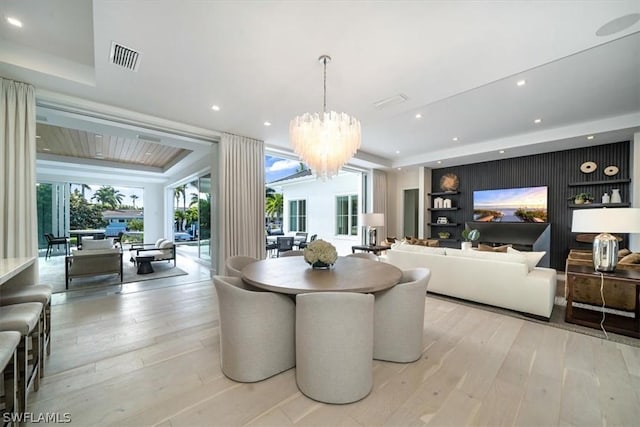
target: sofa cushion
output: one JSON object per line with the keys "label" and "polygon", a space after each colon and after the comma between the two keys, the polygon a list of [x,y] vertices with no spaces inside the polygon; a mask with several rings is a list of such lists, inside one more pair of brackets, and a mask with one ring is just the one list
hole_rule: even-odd
{"label": "sofa cushion", "polygon": [[93,240],[91,239],[83,239],[82,244],[82,250],[108,249],[112,249],[114,245],[112,239]]}
{"label": "sofa cushion", "polygon": [[618,252],[618,258],[621,259],[630,254],[631,254],[631,252],[630,250],[625,248],[626,249],[620,249]]}
{"label": "sofa cushion", "polygon": [[391,246],[393,250],[405,251],[426,253],[440,255],[445,255],[445,248],[437,247],[426,246],[414,245],[407,243],[397,242]]}
{"label": "sofa cushion", "polygon": [[619,260],[618,264],[640,264],[640,253],[632,253],[625,256],[621,259]]}
{"label": "sofa cushion", "polygon": [[526,260],[528,267],[529,271],[532,271],[537,265],[546,253],[545,251],[537,252],[522,252],[515,249],[509,247],[506,254],[515,254],[513,255],[523,256]]}
{"label": "sofa cushion", "polygon": [[489,245],[483,244],[478,244],[478,248],[476,248],[480,251],[499,252],[507,252],[507,248],[512,247],[509,245],[505,245],[494,247]]}

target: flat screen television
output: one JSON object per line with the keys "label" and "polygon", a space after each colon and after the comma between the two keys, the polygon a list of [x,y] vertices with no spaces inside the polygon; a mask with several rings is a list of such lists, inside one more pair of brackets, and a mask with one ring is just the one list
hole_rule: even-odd
{"label": "flat screen television", "polygon": [[546,186],[540,186],[538,187],[531,187],[485,190],[478,190],[473,192],[473,206],[474,210],[473,221],[492,222],[529,222],[544,223],[548,222],[547,215],[547,209],[548,191]]}

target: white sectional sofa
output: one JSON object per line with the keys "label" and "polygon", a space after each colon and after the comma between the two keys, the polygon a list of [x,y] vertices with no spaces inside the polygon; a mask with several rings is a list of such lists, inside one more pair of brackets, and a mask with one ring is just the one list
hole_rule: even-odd
{"label": "white sectional sofa", "polygon": [[549,268],[535,267],[545,252],[520,252],[510,249],[509,253],[486,252],[435,247],[428,247],[397,243],[387,252],[383,260],[403,269],[426,267],[431,270],[431,277],[427,291],[513,310],[545,318],[550,318],[554,303],[556,288],[556,271]]}

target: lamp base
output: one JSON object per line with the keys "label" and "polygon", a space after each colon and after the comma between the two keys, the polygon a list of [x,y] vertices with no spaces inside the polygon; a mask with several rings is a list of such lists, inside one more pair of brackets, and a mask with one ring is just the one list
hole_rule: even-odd
{"label": "lamp base", "polygon": [[376,228],[370,227],[368,231],[368,234],[369,246],[376,246],[377,242],[377,232]]}
{"label": "lamp base", "polygon": [[615,236],[608,233],[603,233],[596,236],[593,241],[593,263],[596,271],[605,272],[612,272],[614,271],[618,261],[618,241]]}

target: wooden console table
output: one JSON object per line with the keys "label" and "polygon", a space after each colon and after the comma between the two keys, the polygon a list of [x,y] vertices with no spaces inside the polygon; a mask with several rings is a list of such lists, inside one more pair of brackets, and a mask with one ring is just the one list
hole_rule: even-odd
{"label": "wooden console table", "polygon": [[[603,326],[607,331],[638,338],[640,338],[640,271],[619,269],[612,273],[603,273],[604,279],[603,286],[608,286],[615,282],[624,283],[635,285],[635,310],[633,318],[610,313],[605,313],[605,320]],[[602,312],[573,306],[573,298],[576,280],[580,278],[600,279],[600,273],[594,271],[593,266],[572,265],[567,266],[567,303],[565,315],[565,321],[599,329],[602,318]]]}

